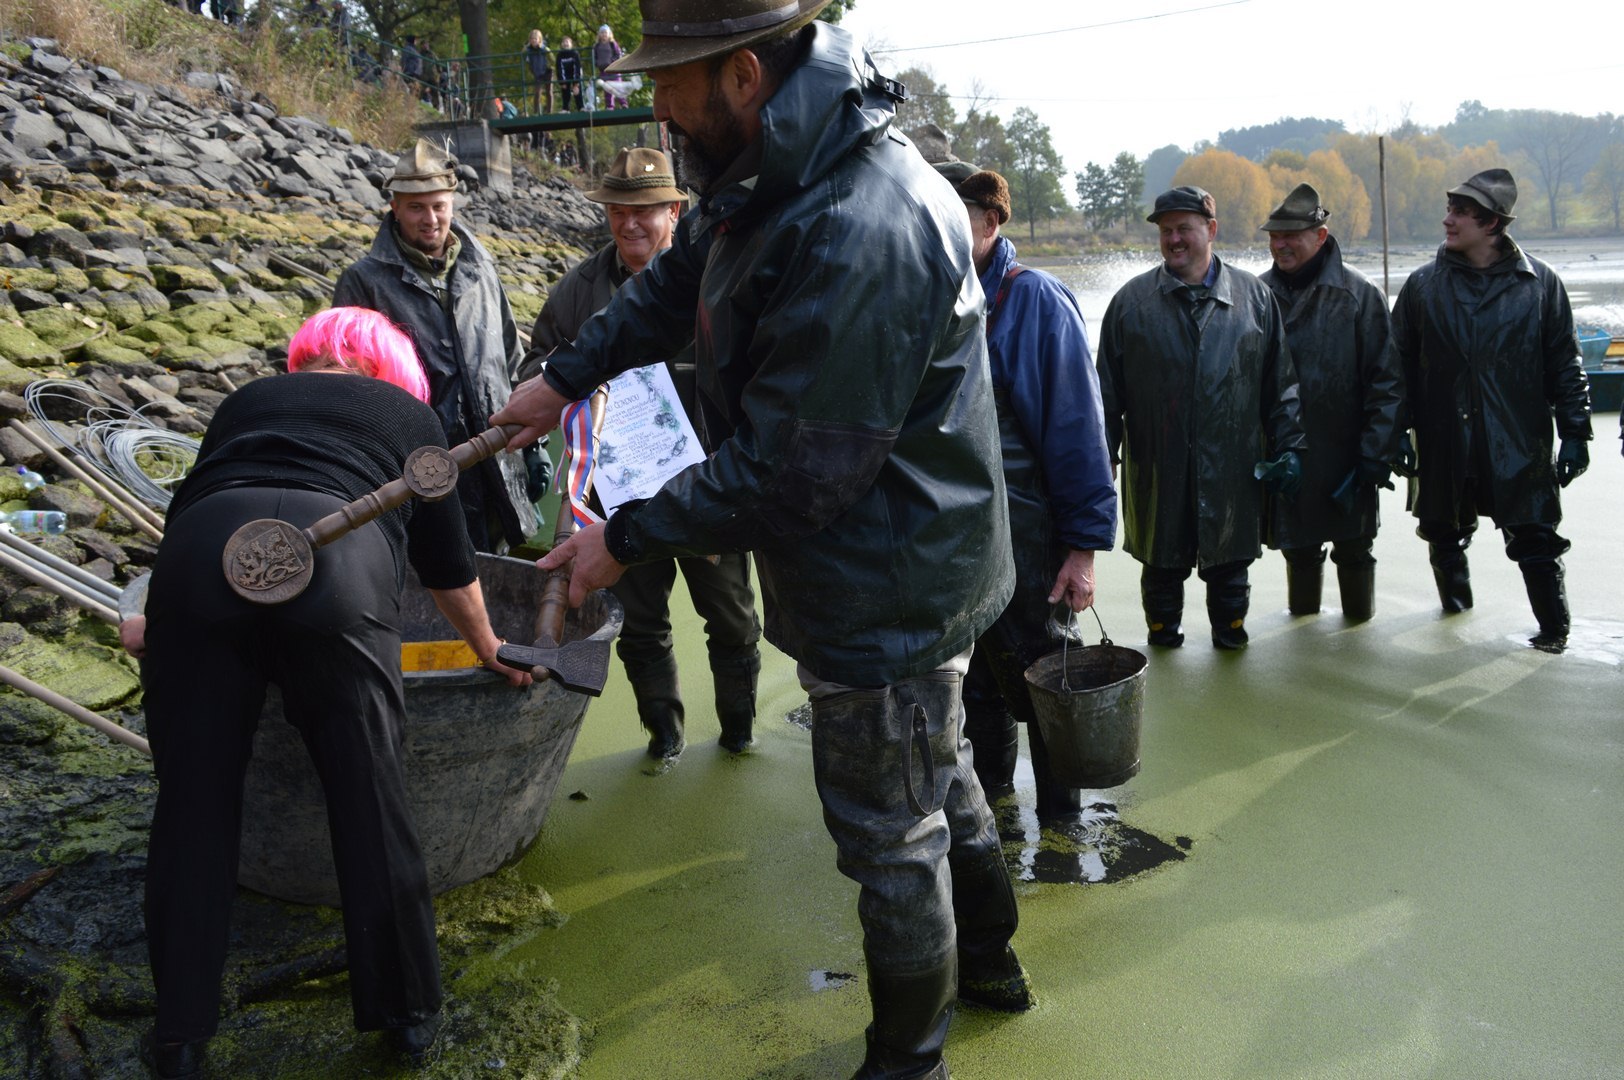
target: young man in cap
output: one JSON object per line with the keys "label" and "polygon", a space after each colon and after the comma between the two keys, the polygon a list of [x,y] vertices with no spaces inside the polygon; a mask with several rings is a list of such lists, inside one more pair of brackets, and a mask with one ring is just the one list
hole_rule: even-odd
{"label": "young man in cap", "polygon": [[[455,446],[485,429],[484,419],[507,402],[521,351],[511,310],[497,278],[495,263],[470,232],[454,222],[454,200],[457,187],[456,158],[428,141],[420,138],[413,149],[403,154],[386,186],[391,203],[369,254],[343,272],[334,290],[333,306],[362,306],[386,314],[412,337],[430,382],[431,404],[443,423],[449,444]],[[524,463],[518,456],[498,455],[460,474],[457,488],[476,550],[497,553],[520,543],[538,528]]]}
{"label": "young man in cap", "polygon": [[[1016,596],[991,628],[978,639],[963,689],[966,734],[975,749],[973,765],[985,791],[992,798],[1012,792],[1018,745],[1018,722],[1026,724],[1036,790],[1036,814],[1041,827],[1074,831],[1083,824],[1080,791],[1056,782],[1024,677],[1027,667],[1067,639],[1083,644],[1072,620],[1055,616],[1057,604],[1077,613],[1093,604],[1095,593],[1094,553],[1114,547],[1117,500],[1106,442],[1098,384],[1082,315],[1073,294],[1054,276],[1019,264],[1013,243],[999,232],[1010,217],[1010,189],[997,171],[973,171],[954,185],[969,216],[973,257],[987,304],[987,342],[998,418],[1016,572]],[[964,171],[960,162],[944,162],[935,167],[950,180]]]}
{"label": "young man in cap", "polygon": [[1008,943],[1017,922],[1013,891],[962,729],[960,686],[973,644],[1010,601],[1014,576],[979,293],[962,204],[903,138],[890,135],[897,93],[841,28],[811,21],[829,0],[642,0],[643,41],[611,70],[654,72],[656,118],[667,123],[680,164],[703,198],[678,226],[673,246],[620,291],[495,419],[529,424],[520,441],[553,427],[562,408],[616,372],[695,340],[700,409],[714,451],[651,498],[582,531],[542,562],[547,568],[572,562],[572,600],[651,559],[753,550],[761,580],[767,637],[794,658],[813,704],[812,751],[815,779],[842,871],[858,882],[873,1020],[859,1077],[947,1077],[942,1050],[955,997],[1013,1010],[1029,1006],[1025,977]]}
{"label": "young man in cap", "polygon": [[[762,634],[755,610],[748,553],[730,553],[710,559],[690,557],[656,560],[629,567],[612,589],[625,608],[625,621],[616,647],[634,691],[640,721],[649,734],[648,755],[656,760],[676,757],[684,747],[685,716],[668,612],[671,592],[679,567],[696,610],[704,619],[722,747],[740,753],[751,744],[760,656],[757,642]],[[586,193],[586,198],[605,205],[612,241],[569,271],[553,287],[532,331],[531,347],[519,372],[522,379],[538,373],[548,352],[573,339],[585,321],[608,304],[615,292],[672,244],[672,236],[687,198],[677,187],[666,155],[651,148],[621,149],[598,189]],[[695,417],[695,370],[691,341],[665,361],[686,412]]]}
{"label": "young man in cap", "polygon": [[[1113,296],[1102,324],[1098,365],[1107,434],[1114,464],[1121,463],[1125,550],[1142,563],[1141,596],[1152,646],[1179,647],[1185,582],[1194,567],[1207,585],[1207,608],[1214,647],[1233,651],[1248,644],[1249,565],[1261,552],[1261,487],[1258,478],[1288,499],[1298,492],[1304,438],[1299,421],[1298,387],[1279,310],[1269,289],[1253,276],[1223,264],[1211,248],[1219,230],[1213,196],[1198,187],[1184,186],[1159,194],[1147,220],[1158,226],[1164,264],[1130,280]],[[1270,461],[1258,462],[1260,447]]]}
{"label": "young man in cap", "polygon": [[[1448,191],[1444,242],[1433,263],[1414,272],[1403,286],[1392,317],[1404,369],[1420,469],[1415,509],[1420,537],[1427,541],[1441,604],[1446,612],[1460,612],[1473,606],[1466,555],[1480,515],[1488,515],[1504,535],[1507,556],[1519,564],[1539,630],[1530,644],[1559,652],[1565,645],[1570,623],[1561,557],[1572,545],[1555,531],[1561,519],[1559,490],[1586,470],[1591,432],[1589,397],[1568,297],[1560,279],[1544,262],[1526,255],[1506,232],[1518,192],[1509,171],[1497,168],[1483,171]],[[1553,466],[1552,416],[1562,443]]]}
{"label": "young man in cap", "polygon": [[1269,544],[1283,553],[1287,569],[1289,610],[1296,616],[1320,612],[1326,544],[1331,544],[1345,619],[1367,621],[1374,614],[1375,560],[1371,552],[1378,525],[1378,487],[1392,489],[1391,466],[1402,457],[1398,417],[1402,402],[1402,372],[1392,338],[1386,298],[1366,277],[1343,263],[1339,245],[1325,224],[1331,215],[1311,184],[1299,184],[1260,228],[1267,233],[1274,265],[1260,276],[1273,292],[1285,319],[1286,335],[1299,382],[1302,426],[1309,440],[1302,456],[1302,487],[1296,498],[1269,500]]}

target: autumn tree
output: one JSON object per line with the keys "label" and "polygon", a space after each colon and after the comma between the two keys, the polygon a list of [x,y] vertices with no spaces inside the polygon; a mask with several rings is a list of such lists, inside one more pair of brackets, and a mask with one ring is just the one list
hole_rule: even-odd
{"label": "autumn tree", "polygon": [[1604,147],[1595,165],[1585,176],[1584,187],[1586,197],[1592,204],[1611,216],[1614,233],[1624,232],[1624,170],[1624,142],[1614,141]]}
{"label": "autumn tree", "polygon": [[1194,185],[1209,192],[1215,201],[1220,228],[1227,221],[1230,235],[1244,243],[1263,222],[1273,205],[1271,184],[1267,173],[1261,165],[1228,151],[1211,148],[1186,160],[1173,176],[1173,186]]}
{"label": "autumn tree", "polygon": [[1063,162],[1053,146],[1050,130],[1031,109],[1022,107],[1015,110],[1008,128],[1008,139],[1011,152],[1011,170],[1006,174],[1016,211],[1025,218],[1029,229],[1029,238],[1035,242],[1035,223],[1039,216],[1047,218],[1070,209],[1058,179],[1063,173]]}
{"label": "autumn tree", "polygon": [[907,131],[928,123],[933,123],[951,136],[958,124],[958,118],[947,87],[938,83],[928,69],[911,66],[894,76],[906,89],[908,98],[897,106],[897,126],[902,130]]}

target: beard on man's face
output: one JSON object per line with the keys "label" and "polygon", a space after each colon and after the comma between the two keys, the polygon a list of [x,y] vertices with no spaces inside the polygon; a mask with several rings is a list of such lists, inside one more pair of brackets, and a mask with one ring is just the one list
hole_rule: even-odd
{"label": "beard on man's face", "polygon": [[715,184],[743,151],[746,141],[742,124],[729,108],[719,86],[713,84],[707,102],[705,130],[699,133],[689,132],[674,121],[666,121],[679,180],[703,194],[712,192]]}

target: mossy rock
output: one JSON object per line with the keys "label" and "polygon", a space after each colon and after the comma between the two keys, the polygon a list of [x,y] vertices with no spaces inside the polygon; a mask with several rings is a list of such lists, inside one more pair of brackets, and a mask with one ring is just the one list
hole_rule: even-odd
{"label": "mossy rock", "polygon": [[0,270],[0,285],[9,290],[18,289],[33,289],[41,292],[54,293],[57,287],[57,275],[51,271],[39,268],[23,267]]}
{"label": "mossy rock", "polygon": [[149,317],[166,314],[171,311],[171,305],[167,297],[154,286],[143,283],[130,290],[130,294],[135,298]]}
{"label": "mossy rock", "polygon": [[188,220],[172,211],[156,213],[150,219],[150,224],[157,235],[172,239],[193,239],[193,230]]}
{"label": "mossy rock", "polygon": [[185,345],[187,341],[187,333],[165,320],[151,319],[129,327],[128,336],[162,346],[173,345]]}
{"label": "mossy rock", "polygon": [[195,348],[199,349],[227,364],[242,363],[242,360],[235,358],[240,354],[245,353],[250,347],[243,343],[217,333],[195,333],[188,336],[188,344]]}
{"label": "mossy rock", "polygon": [[45,343],[58,349],[67,350],[79,345],[95,335],[100,329],[99,324],[86,326],[84,317],[80,313],[61,308],[46,308],[24,313],[22,317],[26,326]]}
{"label": "mossy rock", "polygon": [[[139,680],[127,665],[118,662],[114,650],[77,640],[71,645],[59,645],[35,636],[18,626],[22,633],[21,641],[0,649],[0,663],[92,710],[112,708],[129,699],[140,690]],[[8,630],[16,624],[4,624]]]}
{"label": "mossy rock", "polygon": [[256,348],[264,348],[267,340],[266,330],[256,321],[245,317],[223,320],[212,332],[217,335]]}
{"label": "mossy rock", "polygon": [[148,360],[146,353],[120,345],[107,337],[84,343],[80,351],[80,361],[113,364],[146,364]]}
{"label": "mossy rock", "polygon": [[225,301],[190,305],[176,310],[173,315],[173,322],[188,333],[205,333],[213,331],[229,320],[238,317],[235,307]]}
{"label": "mossy rock", "polygon": [[82,232],[89,232],[103,227],[105,223],[103,215],[93,208],[86,206],[76,206],[58,210],[55,215],[57,220]]}
{"label": "mossy rock", "polygon": [[108,320],[121,329],[132,327],[141,322],[147,317],[139,302],[130,295],[120,292],[114,292],[103,295],[102,300]]}
{"label": "mossy rock", "polygon": [[111,207],[103,212],[107,226],[129,232],[142,239],[152,234],[151,228],[138,212],[122,207]]}
{"label": "mossy rock", "polygon": [[16,394],[22,393],[30,383],[38,378],[37,374],[27,371],[5,359],[0,357],[0,390]]}
{"label": "mossy rock", "polygon": [[52,270],[58,279],[55,290],[58,294],[65,293],[83,293],[91,288],[91,282],[86,272],[80,268],[64,263],[59,260],[53,260]]}
{"label": "mossy rock", "polygon": [[0,359],[22,367],[41,367],[63,362],[62,353],[41,339],[30,328],[10,323],[0,323]]}
{"label": "mossy rock", "polygon": [[87,272],[87,276],[92,287],[96,288],[105,292],[122,292],[131,287],[136,279],[129,274],[119,270],[105,267],[98,267]]}
{"label": "mossy rock", "polygon": [[284,284],[284,279],[266,267],[249,266],[244,268],[247,279],[249,283],[263,290],[274,292],[281,289]]}
{"label": "mossy rock", "polygon": [[545,302],[545,297],[524,293],[510,293],[508,298],[516,323],[527,332],[533,325]]}
{"label": "mossy rock", "polygon": [[276,316],[257,320],[264,334],[265,340],[268,344],[286,344],[305,321],[299,316]]}
{"label": "mossy rock", "polygon": [[172,292],[183,289],[194,289],[216,291],[222,288],[221,284],[214,274],[202,269],[176,264],[160,264],[151,266],[158,288],[166,292]]}
{"label": "mossy rock", "polygon": [[208,352],[189,343],[165,343],[154,358],[157,362],[173,369],[210,371],[216,369],[220,366]]}

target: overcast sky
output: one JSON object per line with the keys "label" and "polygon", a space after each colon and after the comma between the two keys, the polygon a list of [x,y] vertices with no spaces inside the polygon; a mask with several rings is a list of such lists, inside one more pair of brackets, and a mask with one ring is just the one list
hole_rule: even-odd
{"label": "overcast sky", "polygon": [[1140,157],[1169,142],[1187,148],[1230,128],[1262,124],[1288,115],[1339,119],[1354,131],[1386,131],[1408,116],[1424,126],[1447,123],[1460,102],[1476,98],[1491,108],[1541,108],[1585,114],[1624,113],[1624,52],[1618,48],[1619,8],[1604,0],[1539,0],[1533,3],[1458,5],[1432,0],[1334,0],[1328,4],[1280,0],[1119,0],[1110,3],[1051,0],[860,0],[841,22],[874,50],[881,70],[893,74],[912,65],[926,68],[949,89],[961,117],[974,80],[994,99],[985,108],[1008,121],[1017,107],[1028,106],[1047,124],[1069,175],[1091,160],[1106,164],[1124,149]]}

